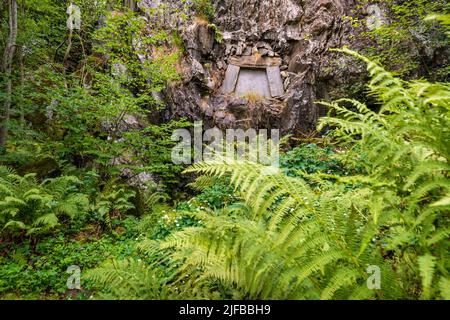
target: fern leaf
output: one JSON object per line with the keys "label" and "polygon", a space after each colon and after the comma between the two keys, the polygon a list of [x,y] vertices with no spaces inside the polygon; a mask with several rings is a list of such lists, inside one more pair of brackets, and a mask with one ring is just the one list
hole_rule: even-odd
{"label": "fern leaf", "polygon": [[423,296],[426,300],[427,299],[431,296],[431,287],[434,275],[435,268],[436,264],[436,258],[429,254],[428,254],[418,257],[418,259],[419,271],[422,278],[422,282]]}

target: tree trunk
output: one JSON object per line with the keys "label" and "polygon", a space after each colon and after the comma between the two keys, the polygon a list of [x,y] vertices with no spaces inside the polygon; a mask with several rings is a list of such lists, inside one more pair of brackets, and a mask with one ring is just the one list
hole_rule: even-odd
{"label": "tree trunk", "polygon": [[8,123],[10,118],[10,114],[12,95],[12,67],[14,54],[16,45],[17,33],[17,16],[18,18],[17,9],[17,0],[8,0],[9,18],[9,34],[8,41],[6,45],[3,57],[3,62],[2,67],[5,79],[5,96],[3,112],[1,119],[0,126],[0,146],[6,146],[6,142],[8,133]]}
{"label": "tree trunk", "polygon": [[23,103],[24,99],[24,93],[25,87],[24,89],[25,81],[25,54],[22,46],[21,48],[20,46],[20,58],[19,62],[20,66],[20,88],[21,102],[22,108],[18,111],[20,111],[20,120],[23,125],[25,122],[25,114],[23,109],[24,105]]}
{"label": "tree trunk", "polygon": [[[25,87],[24,89],[25,81],[25,54],[24,45],[20,46],[20,76],[21,98],[21,105],[22,107],[20,111],[20,121],[23,126],[25,123],[25,112],[24,108],[26,104],[24,102],[24,93]],[[24,0],[18,5],[21,9],[21,13],[19,14],[23,17],[27,16],[26,15],[26,0]]]}

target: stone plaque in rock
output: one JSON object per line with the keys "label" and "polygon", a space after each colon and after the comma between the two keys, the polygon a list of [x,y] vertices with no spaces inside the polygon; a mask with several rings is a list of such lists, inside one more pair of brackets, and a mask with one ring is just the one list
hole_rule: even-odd
{"label": "stone plaque in rock", "polygon": [[235,92],[237,96],[245,96],[251,94],[256,96],[265,97],[271,97],[271,91],[269,87],[269,83],[267,75],[264,69],[241,68],[240,71],[236,87]]}

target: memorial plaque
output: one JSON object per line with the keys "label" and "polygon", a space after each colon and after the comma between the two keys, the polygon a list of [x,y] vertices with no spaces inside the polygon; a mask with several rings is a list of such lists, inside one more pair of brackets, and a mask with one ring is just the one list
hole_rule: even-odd
{"label": "memorial plaque", "polygon": [[266,70],[262,69],[257,69],[241,68],[238,79],[235,91],[235,94],[239,96],[244,96],[247,94],[254,94],[258,95],[262,97],[271,97],[271,91],[269,87],[269,81],[267,75]]}
{"label": "memorial plaque", "polygon": [[222,92],[226,94],[235,94],[239,96],[243,96],[247,94],[256,94],[262,97],[278,97],[284,95],[284,88],[280,70],[281,59],[277,57],[273,58],[267,57],[262,57],[258,55],[253,56],[233,57],[229,58],[229,64],[227,69],[222,87]]}

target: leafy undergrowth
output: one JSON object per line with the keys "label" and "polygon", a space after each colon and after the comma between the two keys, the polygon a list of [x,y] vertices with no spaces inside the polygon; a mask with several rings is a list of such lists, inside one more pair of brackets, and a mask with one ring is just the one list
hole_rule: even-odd
{"label": "leafy undergrowth", "polygon": [[[238,199],[226,181],[219,181],[188,201],[179,203],[176,207],[157,202],[148,213],[141,217],[125,216],[121,219],[111,219],[111,228],[102,220],[98,221],[86,218],[73,222],[71,226],[63,226],[52,233],[42,235],[38,238],[23,235],[19,238],[6,238],[0,242],[0,299],[84,299],[113,298],[124,299],[128,294],[122,290],[119,296],[109,282],[104,284],[98,277],[91,277],[91,270],[100,267],[105,268],[116,262],[126,269],[141,268],[150,266],[161,257],[143,252],[137,247],[145,238],[160,240],[164,239],[173,233],[190,227],[201,226],[202,222],[191,217],[190,213],[203,210],[208,207],[218,207],[233,203]],[[81,270],[81,290],[68,290],[67,281],[70,275],[66,270],[71,266],[78,266]],[[169,296],[145,296],[144,293],[151,294],[155,289],[145,287],[139,298],[169,298]],[[154,267],[153,272],[167,272],[165,264],[161,263]],[[159,286],[163,283],[162,278],[157,281]],[[138,287],[142,279],[136,279]],[[133,298],[140,296],[136,292]]]}
{"label": "leafy undergrowth", "polygon": [[134,218],[126,218],[116,229],[121,233],[114,236],[107,234],[98,234],[93,226],[72,235],[57,234],[33,244],[28,240],[18,244],[6,242],[0,244],[0,296],[4,299],[88,299],[92,292],[92,284],[83,280],[82,290],[78,292],[68,290],[67,279],[71,276],[67,272],[68,266],[80,266],[82,274],[89,269],[97,266],[108,258],[129,258],[137,256],[136,245],[141,239],[137,230],[138,221]]}

